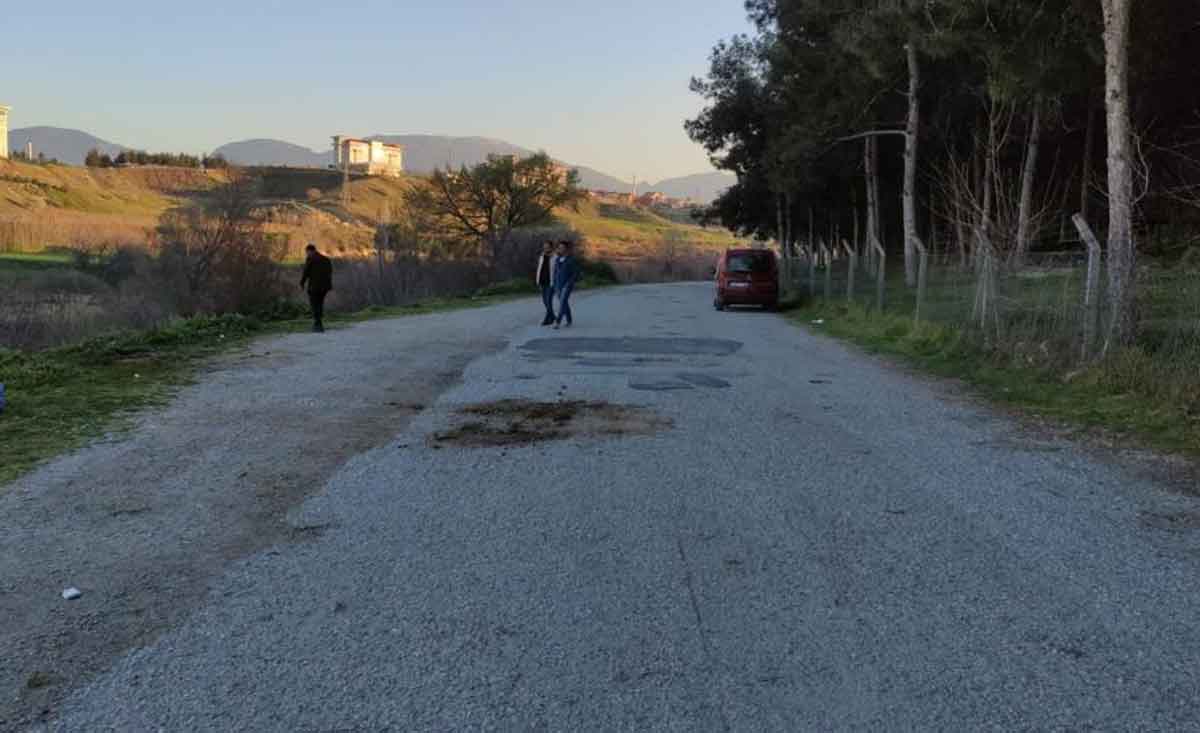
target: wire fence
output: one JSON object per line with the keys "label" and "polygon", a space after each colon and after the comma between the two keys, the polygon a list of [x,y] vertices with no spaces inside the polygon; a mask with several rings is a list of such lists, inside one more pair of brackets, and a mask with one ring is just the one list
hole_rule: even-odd
{"label": "wire fence", "polygon": [[964,258],[955,253],[927,253],[912,285],[907,282],[900,253],[884,255],[842,243],[837,249],[821,242],[799,247],[799,256],[784,260],[784,290],[821,305],[845,307],[911,321],[916,328],[945,328],[998,356],[1026,365],[1067,372],[1105,362],[1115,370],[1123,362],[1140,364],[1145,378],[1194,386],[1197,395],[1200,388],[1200,268],[1143,264],[1137,271],[1138,340],[1135,347],[1118,352],[1105,350],[1106,319],[1103,307],[1105,293],[1104,258],[1097,245],[1091,250],[1081,242],[1078,248],[1030,255],[1020,267],[994,256]]}

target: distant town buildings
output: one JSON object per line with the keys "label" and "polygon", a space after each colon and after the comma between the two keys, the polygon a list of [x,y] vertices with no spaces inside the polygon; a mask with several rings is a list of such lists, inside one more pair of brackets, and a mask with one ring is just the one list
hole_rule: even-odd
{"label": "distant town buildings", "polygon": [[0,158],[6,159],[9,157],[8,141],[8,115],[11,109],[9,106],[0,105]]}
{"label": "distant town buildings", "polygon": [[379,140],[353,138],[339,135],[333,137],[333,147],[334,167],[339,170],[349,170],[350,172],[377,176],[400,177],[404,172],[403,159],[404,147],[399,145],[389,144]]}
{"label": "distant town buildings", "polygon": [[659,192],[652,191],[641,195],[597,190],[588,190],[588,196],[594,201],[605,204],[663,209],[689,209],[698,206],[698,202],[692,199],[671,197]]}

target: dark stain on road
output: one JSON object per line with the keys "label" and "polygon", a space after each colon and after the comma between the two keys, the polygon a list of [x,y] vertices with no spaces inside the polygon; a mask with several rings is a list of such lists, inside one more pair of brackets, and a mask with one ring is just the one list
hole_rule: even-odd
{"label": "dark stain on road", "polygon": [[726,389],[732,387],[729,382],[720,378],[698,373],[679,373],[676,378],[693,385],[713,389]]}
{"label": "dark stain on road", "polygon": [[527,445],[576,437],[611,437],[652,434],[672,427],[672,422],[640,407],[599,402],[568,401],[552,402],[537,402],[525,400],[504,400],[465,407],[457,412],[466,420],[451,429],[434,434],[430,439],[432,446],[453,445],[472,448],[489,448]]}
{"label": "dark stain on road", "polygon": [[742,342],[720,339],[674,338],[581,338],[536,339],[526,343],[521,347],[529,356],[551,358],[576,358],[582,354],[617,354],[695,356],[729,356],[742,349]]}
{"label": "dark stain on road", "polygon": [[630,383],[630,388],[639,391],[648,391],[663,392],[691,390],[695,388],[692,384],[675,380],[659,380],[657,381],[636,381]]}

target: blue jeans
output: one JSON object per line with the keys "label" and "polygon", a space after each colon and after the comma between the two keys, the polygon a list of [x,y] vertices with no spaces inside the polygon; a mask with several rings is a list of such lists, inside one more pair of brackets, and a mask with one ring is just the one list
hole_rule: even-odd
{"label": "blue jeans", "polygon": [[554,288],[551,286],[545,286],[541,288],[542,294],[542,298],[546,311],[543,324],[549,324],[555,322],[554,301]]}
{"label": "blue jeans", "polygon": [[556,322],[561,323],[564,319],[568,325],[573,323],[572,313],[570,307],[569,300],[573,290],[573,285],[566,285],[558,292],[559,302],[559,311]]}

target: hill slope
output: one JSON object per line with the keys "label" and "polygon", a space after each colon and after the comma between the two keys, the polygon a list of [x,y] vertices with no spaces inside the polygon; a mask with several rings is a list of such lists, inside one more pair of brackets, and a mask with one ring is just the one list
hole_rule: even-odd
{"label": "hill slope", "polygon": [[[0,250],[37,251],[53,247],[91,247],[151,244],[160,215],[170,209],[203,196],[226,179],[226,172],[146,166],[104,170],[55,165],[40,166],[0,160]],[[401,215],[405,190],[422,182],[413,176],[396,179],[355,176],[350,183],[349,207],[344,205],[342,175],[331,169],[258,168],[270,212],[270,230],[286,238],[293,256],[309,241],[319,241],[336,255],[371,252],[378,219]],[[557,220],[583,234],[594,257],[623,264],[692,252],[712,253],[736,242],[727,232],[674,222],[645,209],[584,202],[577,211],[557,211]]]}
{"label": "hill slope", "polygon": [[304,147],[283,141],[267,139],[253,139],[226,144],[213,151],[214,156],[218,154],[235,165],[306,167],[325,168],[332,163],[332,152],[317,152]]}
{"label": "hill slope", "polygon": [[736,177],[728,172],[715,172],[705,173],[663,180],[651,186],[650,190],[659,192],[677,198],[689,198],[705,203],[709,203],[716,199],[722,192],[736,182]]}
{"label": "hill slope", "polygon": [[[424,175],[447,165],[472,165],[485,161],[489,155],[531,155],[533,150],[500,140],[482,137],[458,137],[422,134],[371,136],[406,147],[405,167],[408,172]],[[11,130],[9,134],[10,150],[22,151],[28,141],[32,141],[37,152],[71,165],[82,165],[86,153],[94,148],[113,156],[128,147],[101,139],[82,131],[51,127],[28,127]],[[328,168],[332,157],[329,151],[315,151],[303,146],[276,139],[251,139],[224,144],[213,151],[238,165]],[[668,179],[649,185],[639,183],[639,192],[658,191],[673,197],[691,198],[708,203],[735,180],[731,175],[719,172],[709,172]],[[588,189],[628,193],[634,189],[631,183],[592,168],[563,163],[579,170],[581,186]]]}

